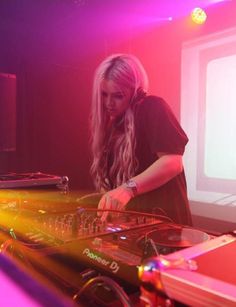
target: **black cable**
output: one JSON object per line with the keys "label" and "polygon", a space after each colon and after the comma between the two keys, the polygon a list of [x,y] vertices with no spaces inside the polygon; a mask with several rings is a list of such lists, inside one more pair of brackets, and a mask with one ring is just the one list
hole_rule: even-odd
{"label": "black cable", "polygon": [[152,218],[157,218],[161,219],[166,220],[169,222],[173,223],[173,220],[169,217],[164,215],[149,213],[136,211],[126,210],[121,210],[109,209],[105,209],[89,208],[86,207],[82,208],[86,211],[91,212],[108,212],[113,213],[128,214],[133,215],[144,216]]}
{"label": "black cable", "polygon": [[78,301],[83,294],[90,288],[95,285],[101,282],[102,282],[108,286],[112,290],[113,290],[120,300],[124,307],[132,307],[132,304],[128,296],[124,290],[114,281],[110,278],[105,276],[98,276],[96,277],[91,279],[83,285],[81,289],[73,296],[73,300]]}

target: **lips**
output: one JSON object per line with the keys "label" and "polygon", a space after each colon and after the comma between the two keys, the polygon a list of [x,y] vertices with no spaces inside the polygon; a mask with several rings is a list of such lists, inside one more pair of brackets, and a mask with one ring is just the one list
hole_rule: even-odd
{"label": "lips", "polygon": [[107,108],[107,112],[111,114],[115,113],[117,111],[113,108]]}

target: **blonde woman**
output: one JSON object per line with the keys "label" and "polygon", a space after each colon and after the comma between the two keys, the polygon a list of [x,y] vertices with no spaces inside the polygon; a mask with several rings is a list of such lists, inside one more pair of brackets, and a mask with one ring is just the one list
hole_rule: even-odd
{"label": "blonde woman", "polygon": [[[94,78],[92,110],[91,115],[91,140],[93,160],[91,168],[91,172],[97,191],[104,193],[98,204],[99,209],[123,210],[128,209],[153,213],[163,212],[175,222],[180,224],[191,225],[191,216],[187,196],[186,182],[182,162],[182,158],[188,139],[166,102],[160,97],[148,95],[148,79],[145,71],[141,63],[135,56],[128,54],[114,54],[105,59],[96,70]],[[102,219],[107,218],[107,213],[103,213]]]}

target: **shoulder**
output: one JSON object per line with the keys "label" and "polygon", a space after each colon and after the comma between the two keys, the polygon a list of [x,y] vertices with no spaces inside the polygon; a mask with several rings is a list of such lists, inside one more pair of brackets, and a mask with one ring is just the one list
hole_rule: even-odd
{"label": "shoulder", "polygon": [[145,96],[138,104],[137,106],[137,110],[138,114],[140,111],[141,113],[145,112],[160,112],[164,110],[169,111],[170,111],[170,108],[164,99],[161,97],[153,95],[147,95],[149,96]]}
{"label": "shoulder", "polygon": [[164,102],[164,99],[161,97],[154,95],[149,95],[145,96],[144,100],[147,102],[151,102],[160,103]]}

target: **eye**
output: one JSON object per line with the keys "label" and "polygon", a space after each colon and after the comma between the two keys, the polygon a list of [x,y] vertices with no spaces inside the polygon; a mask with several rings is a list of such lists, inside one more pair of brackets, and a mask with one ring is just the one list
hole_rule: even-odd
{"label": "eye", "polygon": [[120,100],[124,98],[124,95],[119,93],[116,94],[115,93],[113,97]]}
{"label": "eye", "polygon": [[104,99],[105,98],[109,95],[105,92],[103,91],[102,90],[101,95]]}

